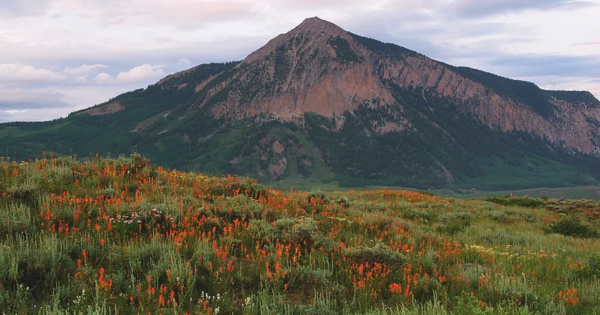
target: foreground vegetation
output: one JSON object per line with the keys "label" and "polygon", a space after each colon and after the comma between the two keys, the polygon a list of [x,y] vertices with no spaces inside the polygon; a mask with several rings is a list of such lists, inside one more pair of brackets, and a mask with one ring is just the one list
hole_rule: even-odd
{"label": "foreground vegetation", "polygon": [[418,192],[382,190],[327,193],[271,190],[249,179],[233,177],[208,177],[201,174],[179,172],[156,167],[138,155],[114,160],[96,157],[83,159],[45,157],[31,162],[16,162],[4,157],[0,163],[0,309],[6,314],[557,314],[600,314],[600,242],[598,238],[599,204],[593,201],[516,198],[465,200],[438,197]]}

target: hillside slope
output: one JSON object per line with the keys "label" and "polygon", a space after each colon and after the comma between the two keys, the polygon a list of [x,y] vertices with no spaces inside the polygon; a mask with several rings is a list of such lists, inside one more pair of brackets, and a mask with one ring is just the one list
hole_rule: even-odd
{"label": "hillside slope", "polygon": [[461,314],[598,314],[600,310],[600,271],[597,265],[600,258],[600,204],[592,201],[519,198],[493,198],[482,200],[463,200],[443,198],[420,192],[387,190],[332,193],[271,190],[248,178],[208,176],[190,172],[172,171],[152,165],[139,155],[118,158],[42,158],[29,164],[0,159],[0,309],[7,314],[87,314],[91,315],[176,314],[361,314],[420,315]]}

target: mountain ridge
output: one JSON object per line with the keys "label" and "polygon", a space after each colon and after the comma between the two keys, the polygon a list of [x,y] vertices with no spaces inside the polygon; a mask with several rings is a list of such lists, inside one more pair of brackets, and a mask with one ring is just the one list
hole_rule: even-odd
{"label": "mountain ridge", "polygon": [[[449,66],[398,46],[404,55],[402,59],[394,62],[380,52],[365,48],[365,39],[347,32],[335,25],[317,18],[310,18],[287,33],[278,36],[249,56],[236,66],[242,74],[231,79],[263,81],[249,103],[235,95],[217,105],[211,112],[218,117],[225,116],[242,117],[267,112],[285,120],[289,120],[306,112],[313,112],[330,117],[335,113],[354,110],[365,101],[372,104],[377,100],[385,105],[395,105],[396,101],[383,81],[391,81],[401,87],[423,87],[423,98],[426,89],[435,89],[437,93],[445,97],[452,96],[461,100],[474,99],[480,103],[464,104],[480,121],[500,128],[505,132],[517,130],[535,133],[554,142],[562,142],[578,151],[597,155],[600,151],[599,146],[588,139],[594,128],[598,129],[599,124],[590,127],[582,116],[572,117],[574,113],[568,112],[568,106],[555,99],[550,99],[546,93],[530,82],[518,81],[517,85],[528,85],[526,93],[514,94],[514,87],[491,89],[484,83],[490,80],[478,70]],[[564,116],[571,119],[561,126],[547,120],[554,110],[560,110]],[[574,125],[585,131],[578,134],[568,134],[564,132],[564,125]],[[214,88],[208,95],[217,93],[229,83]],[[587,111],[584,115],[599,120],[597,113]],[[321,80],[320,76],[327,71],[338,72]],[[300,72],[296,69],[300,63],[310,70]],[[341,44],[331,45],[332,38]],[[253,89],[243,85],[236,92],[243,89]],[[342,52],[346,53],[345,59],[339,59]],[[277,52],[283,47],[286,55]],[[306,54],[311,54],[312,60],[307,60]],[[266,78],[256,72],[267,73]],[[278,57],[283,65],[277,65]]]}
{"label": "mountain ridge", "polygon": [[125,93],[97,106],[74,113],[65,119],[36,125],[20,124],[0,124],[0,141],[20,152],[19,158],[31,158],[37,150],[84,154],[98,150],[115,154],[138,152],[169,166],[195,168],[202,171],[246,174],[267,180],[302,178],[307,180],[431,187],[457,185],[488,184],[477,178],[506,178],[505,188],[512,183],[520,187],[539,185],[569,185],[587,183],[600,176],[598,157],[600,153],[600,102],[590,93],[571,91],[544,91],[531,82],[513,80],[471,68],[451,66],[395,44],[384,43],[345,31],[336,25],[318,18],[309,18],[293,29],[276,37],[241,61],[200,65],[168,76],[147,88]]}

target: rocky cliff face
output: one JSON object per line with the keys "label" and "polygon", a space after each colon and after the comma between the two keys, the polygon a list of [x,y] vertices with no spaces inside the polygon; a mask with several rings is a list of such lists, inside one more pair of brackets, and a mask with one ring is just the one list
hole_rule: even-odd
{"label": "rocky cliff face", "polygon": [[[479,80],[459,73],[461,69],[444,64],[396,46],[396,53],[391,54],[387,51],[371,47],[357,36],[346,32],[334,24],[315,18],[310,18],[294,29],[273,39],[266,45],[248,56],[244,61],[237,65],[232,75],[222,82],[206,90],[206,96],[196,104],[196,108],[211,103],[213,116],[238,119],[263,113],[267,113],[283,120],[290,120],[310,111],[328,117],[347,111],[351,112],[362,105],[373,107],[390,105],[409,106],[413,105],[400,102],[393,96],[392,87],[421,90],[423,99],[427,101],[427,95],[444,98],[462,112],[471,116],[481,123],[505,132],[523,131],[557,144],[583,153],[600,155],[600,103],[592,97],[578,104],[558,98],[528,83],[523,82],[538,98],[528,103],[528,96],[514,97],[507,95],[485,80]],[[196,92],[203,90],[214,76],[196,86]],[[545,106],[545,116],[536,110],[535,106]],[[484,74],[501,81],[506,79]]]}
{"label": "rocky cliff face", "polygon": [[376,75],[369,50],[355,42],[348,33],[331,23],[316,18],[308,19],[295,29],[272,40],[265,46],[250,55],[237,66],[236,73],[226,81],[210,90],[208,96],[200,106],[208,102],[211,96],[227,91],[227,98],[213,107],[213,113],[219,117],[224,116],[237,118],[265,113],[287,120],[308,112],[313,112],[329,117],[336,113],[355,110],[361,104],[391,104],[396,103],[390,92]]}
{"label": "rocky cliff face", "polygon": [[401,61],[386,59],[378,60],[379,77],[394,83],[401,87],[420,88],[436,95],[452,99],[458,104],[460,110],[471,115],[481,123],[497,128],[505,132],[522,131],[544,138],[553,143],[585,153],[598,155],[600,152],[598,144],[600,129],[600,108],[597,100],[583,103],[573,103],[559,99],[549,94],[547,96],[548,102],[554,106],[553,113],[550,117],[544,117],[538,113],[529,105],[506,96],[502,96],[491,87],[462,76],[446,66],[423,56],[409,57]]}

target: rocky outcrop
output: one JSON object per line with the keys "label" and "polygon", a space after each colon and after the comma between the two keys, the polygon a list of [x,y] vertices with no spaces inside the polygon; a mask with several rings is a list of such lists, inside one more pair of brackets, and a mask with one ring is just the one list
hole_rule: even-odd
{"label": "rocky outcrop", "polygon": [[106,104],[94,107],[93,107],[82,112],[83,113],[94,116],[111,114],[126,109],[123,105],[118,102],[114,102]]}
{"label": "rocky outcrop", "polygon": [[380,105],[396,103],[391,93],[377,77],[370,61],[371,55],[369,51],[355,42],[349,34],[333,24],[316,18],[307,20],[295,29],[272,40],[266,45],[250,55],[237,66],[238,72],[229,80],[213,88],[208,92],[203,104],[219,92],[230,89],[227,99],[216,104],[212,109],[215,116],[240,117],[267,113],[287,121],[306,112],[314,112],[327,117],[346,111],[352,111],[362,104]]}
{"label": "rocky outcrop", "polygon": [[585,153],[598,155],[600,151],[598,144],[600,129],[600,108],[584,104],[577,106],[568,102],[549,96],[549,100],[555,107],[554,117],[546,118],[535,112],[531,107],[507,97],[501,96],[492,89],[480,83],[464,77],[458,74],[442,64],[425,57],[407,57],[405,61],[383,60],[379,62],[380,75],[384,80],[388,80],[402,87],[420,88],[436,95],[450,98],[461,105],[460,109],[464,112],[470,114],[482,123],[506,132],[523,131],[546,139],[553,143]]}

